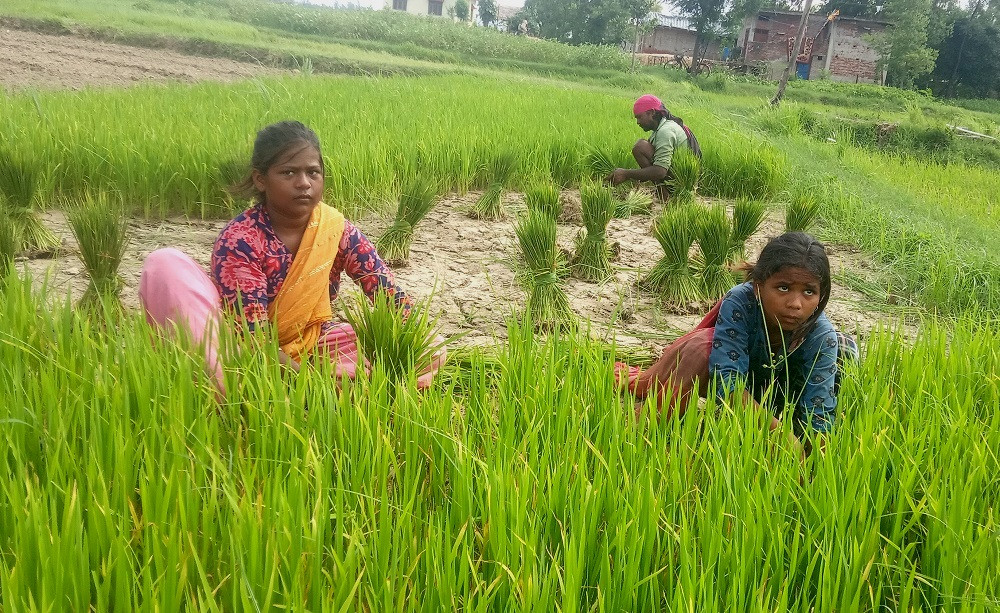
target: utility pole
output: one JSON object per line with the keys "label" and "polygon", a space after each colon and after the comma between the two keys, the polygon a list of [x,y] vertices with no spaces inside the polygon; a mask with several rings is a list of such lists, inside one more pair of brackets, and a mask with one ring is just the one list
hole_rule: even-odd
{"label": "utility pole", "polygon": [[794,67],[803,41],[808,19],[810,8],[811,10],[812,0],[806,0],[802,15],[797,32],[792,53],[782,75],[777,92],[770,102],[771,106],[778,106],[782,100],[792,68]]}

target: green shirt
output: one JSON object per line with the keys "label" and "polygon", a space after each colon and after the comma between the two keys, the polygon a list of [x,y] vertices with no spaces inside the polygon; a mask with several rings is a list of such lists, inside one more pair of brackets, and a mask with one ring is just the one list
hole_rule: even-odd
{"label": "green shirt", "polygon": [[681,126],[674,121],[664,118],[652,133],[648,139],[654,150],[652,164],[669,170],[674,152],[679,145],[687,145],[687,135]]}

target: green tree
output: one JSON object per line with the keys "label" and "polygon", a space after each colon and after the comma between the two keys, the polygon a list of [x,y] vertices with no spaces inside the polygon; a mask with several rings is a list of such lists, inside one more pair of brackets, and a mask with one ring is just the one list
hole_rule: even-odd
{"label": "green tree", "polygon": [[708,46],[712,41],[721,39],[723,35],[728,6],[728,0],[674,0],[673,3],[683,15],[690,17],[696,32],[696,39],[691,70],[695,71]]}
{"label": "green tree", "polygon": [[497,23],[498,15],[498,10],[496,0],[480,0],[479,5],[479,13],[480,19],[483,25],[489,27],[494,25]]}
{"label": "green tree", "polygon": [[455,17],[460,21],[464,22],[468,21],[469,15],[469,5],[467,0],[456,0],[453,8]]}
{"label": "green tree", "polygon": [[610,44],[617,45],[626,40],[630,40],[634,35],[633,14],[644,5],[651,6],[655,3],[638,0],[527,0],[524,7],[524,13],[529,21],[537,27],[539,34],[543,37],[573,44]]}
{"label": "green tree", "polygon": [[937,51],[927,46],[928,32],[932,0],[886,0],[884,10],[878,15],[893,25],[884,33],[873,37],[874,46],[880,54],[880,67],[886,70],[888,84],[905,89],[913,88],[915,81],[934,70]]}

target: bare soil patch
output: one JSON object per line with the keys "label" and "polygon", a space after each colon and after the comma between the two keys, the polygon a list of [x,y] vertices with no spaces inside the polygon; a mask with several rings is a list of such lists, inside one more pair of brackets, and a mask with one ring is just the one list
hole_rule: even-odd
{"label": "bare soil patch", "polygon": [[[394,268],[399,284],[417,298],[431,298],[445,334],[466,334],[462,344],[489,344],[505,339],[508,315],[523,308],[526,294],[515,282],[512,264],[518,255],[513,218],[496,223],[471,219],[464,213],[478,194],[472,193],[461,196],[451,195],[439,202],[415,231],[409,265]],[[697,323],[701,317],[700,309],[686,315],[665,311],[655,296],[637,287],[637,281],[663,253],[650,231],[651,217],[635,216],[611,221],[607,237],[619,244],[620,251],[613,278],[599,285],[568,278],[566,286],[574,312],[584,321],[590,321],[591,335],[624,346],[658,349]],[[125,283],[122,299],[128,308],[138,308],[138,282],[143,258],[151,251],[168,245],[182,249],[207,269],[214,241],[225,222],[175,218],[164,220],[135,220],[132,225],[134,235],[121,272]],[[61,211],[45,212],[46,223],[63,239],[63,246],[54,258],[22,261],[18,265],[30,272],[38,285],[46,284],[52,298],[82,295],[89,279],[78,257],[76,244]],[[865,296],[835,284],[827,313],[837,327],[864,336],[882,320],[881,315],[865,310]],[[782,232],[781,221],[773,214],[747,246],[751,257],[755,257],[768,238]],[[376,215],[355,220],[356,224],[374,240],[389,221]],[[562,222],[559,226],[559,245],[569,251],[580,224]],[[521,206],[521,195],[511,193],[506,201],[513,209]],[[838,258],[834,251],[834,267],[850,265],[851,258]],[[343,298],[357,291],[345,278]]]}
{"label": "bare soil patch", "polygon": [[212,58],[187,55],[173,51],[143,48],[96,41],[70,35],[56,35],[6,28],[0,31],[0,87],[13,91],[27,88],[48,89],[81,89],[85,87],[121,87],[143,82],[164,82],[233,81],[257,76],[279,74],[278,70],[258,65],[221,58]]}

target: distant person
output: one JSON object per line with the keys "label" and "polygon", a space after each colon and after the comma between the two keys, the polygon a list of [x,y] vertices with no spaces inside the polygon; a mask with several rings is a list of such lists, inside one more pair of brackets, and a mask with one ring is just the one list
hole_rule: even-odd
{"label": "distant person", "polygon": [[520,22],[517,29],[517,34],[521,36],[527,36],[529,31],[528,21],[525,19]]}
{"label": "distant person", "polygon": [[[297,372],[303,362],[328,354],[338,376],[354,377],[359,362],[356,335],[351,325],[334,320],[331,304],[339,294],[342,273],[347,273],[370,299],[379,291],[388,294],[408,313],[413,300],[404,292],[367,237],[336,209],[322,202],[325,171],[319,140],[314,132],[298,121],[282,121],[259,130],[253,148],[250,174],[236,190],[255,199],[254,204],[223,227],[214,245],[210,277],[189,257],[177,249],[167,248],[151,252],[142,266],[139,294],[148,322],[171,331],[175,325],[192,340],[203,345],[209,371],[215,375],[220,392],[225,393],[215,331],[224,308],[250,331],[275,326],[280,348],[277,356],[281,363]],[[443,352],[417,382],[425,387],[444,356]]]}
{"label": "distant person", "polygon": [[[742,386],[744,399],[752,406],[769,399],[766,422],[771,430],[780,427],[782,418],[793,419],[793,434],[828,433],[835,424],[843,363],[859,358],[855,340],[836,330],[824,313],[831,291],[830,267],[824,246],[810,235],[798,232],[784,234],[768,241],[755,264],[745,266],[747,281],[731,289],[714,307],[696,328],[665,348],[660,359],[646,370],[616,362],[616,378],[640,399],[656,391],[658,407],[667,407],[667,416],[675,405],[683,413],[693,393],[705,398],[713,382],[719,401],[727,401]],[[794,407],[792,415],[782,415],[785,406]]]}
{"label": "distant person", "polygon": [[670,193],[669,184],[673,177],[670,171],[673,156],[678,147],[688,146],[697,157],[701,158],[701,150],[698,141],[689,128],[685,126],[682,119],[671,114],[660,99],[650,94],[646,94],[637,99],[633,107],[633,111],[637,124],[644,130],[653,132],[648,139],[639,139],[631,150],[639,169],[628,169],[618,168],[607,178],[613,186],[628,180],[653,183],[661,200],[668,201]]}

